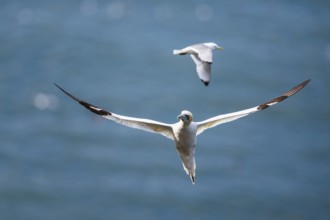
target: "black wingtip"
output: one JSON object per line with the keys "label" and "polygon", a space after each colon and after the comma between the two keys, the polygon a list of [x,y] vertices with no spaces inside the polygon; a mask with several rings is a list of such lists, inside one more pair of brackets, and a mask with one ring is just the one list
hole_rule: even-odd
{"label": "black wingtip", "polygon": [[301,84],[303,87],[307,85],[311,80],[312,79],[308,79],[303,82]]}
{"label": "black wingtip", "polygon": [[304,81],[287,92],[278,97],[275,98],[270,101],[267,102],[263,104],[259,105],[257,109],[259,110],[263,110],[267,108],[272,104],[280,102],[293,95],[298,92],[306,86],[311,80],[312,79],[309,79]]}
{"label": "black wingtip", "polygon": [[69,93],[62,88],[58,85],[55,83],[53,83],[54,85],[64,93],[73,99],[78,102],[82,101],[81,100],[74,96]]}
{"label": "black wingtip", "polygon": [[201,80],[205,86],[208,86],[209,85],[209,81],[207,81]]}
{"label": "black wingtip", "polygon": [[98,107],[84,101],[83,101],[76,97],[72,95],[66,91],[58,85],[55,82],[54,85],[58,88],[64,93],[73,99],[86,108],[92,112],[97,114],[103,116],[111,115],[111,113]]}

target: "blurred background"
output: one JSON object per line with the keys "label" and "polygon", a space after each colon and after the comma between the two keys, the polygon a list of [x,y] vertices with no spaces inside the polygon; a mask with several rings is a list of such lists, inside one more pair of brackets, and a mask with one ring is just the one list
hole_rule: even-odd
{"label": "blurred background", "polygon": [[[0,8],[0,219],[80,219],[301,219],[330,219],[330,213],[330,123],[330,1],[285,0],[256,1],[230,0],[182,1],[136,1],[83,0],[67,1],[33,0],[1,0]],[[54,82],[83,100],[119,114],[173,123],[177,121],[176,116],[184,109],[190,110],[198,121],[220,114],[241,110],[260,104],[285,92],[309,77],[311,82],[304,90],[274,107],[239,120],[211,129],[199,136],[196,152],[197,167],[196,186],[192,185],[182,166],[172,141],[162,136],[125,127],[92,114],[67,97],[54,86]],[[210,86],[205,87],[196,76],[194,63],[189,56],[173,56],[171,51],[196,43],[211,41],[218,43],[224,50],[215,52]]]}

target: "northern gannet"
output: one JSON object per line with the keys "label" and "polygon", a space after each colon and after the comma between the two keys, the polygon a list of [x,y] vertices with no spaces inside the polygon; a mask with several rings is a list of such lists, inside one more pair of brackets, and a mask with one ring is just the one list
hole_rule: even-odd
{"label": "northern gannet", "polygon": [[195,148],[197,141],[197,136],[208,129],[227,122],[233,121],[269,107],[282,101],[298,92],[307,85],[310,81],[309,79],[296,86],[289,91],[271,100],[257,106],[247,109],[231,113],[218,115],[214,117],[204,120],[205,121],[194,122],[192,113],[184,109],[177,117],[180,121],[172,124],[164,123],[148,119],[138,118],[125,116],[113,113],[84,101],[72,95],[54,83],[60,90],[86,108],[92,112],[105,118],[116,122],[126,126],[146,131],[160,134],[174,141],[176,146],[177,151],[181,159],[184,169],[189,176],[193,184],[195,183],[196,168],[195,157]]}

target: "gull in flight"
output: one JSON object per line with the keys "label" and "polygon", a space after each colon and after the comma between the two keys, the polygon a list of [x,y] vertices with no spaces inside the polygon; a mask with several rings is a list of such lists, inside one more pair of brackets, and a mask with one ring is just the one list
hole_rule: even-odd
{"label": "gull in flight", "polygon": [[197,141],[197,136],[208,129],[227,122],[233,121],[269,107],[280,102],[296,93],[306,86],[309,83],[310,79],[303,82],[284,94],[262,104],[251,108],[227,114],[223,114],[198,122],[194,122],[192,113],[184,109],[177,117],[180,121],[172,124],[164,123],[148,119],[137,118],[125,116],[113,113],[84,101],[72,95],[56,84],[55,84],[60,90],[86,108],[92,112],[97,114],[105,118],[126,126],[146,131],[160,134],[174,141],[178,153],[181,159],[183,167],[186,172],[190,177],[193,184],[195,183],[195,174],[196,170],[195,155],[195,148]]}
{"label": "gull in flight", "polygon": [[212,42],[207,42],[209,43],[202,43],[189,46],[179,50],[176,49],[172,51],[174,55],[182,55],[189,54],[192,58],[196,65],[196,70],[198,75],[200,79],[204,84],[206,86],[208,86],[210,80],[211,72],[211,65],[213,61],[212,56],[212,50],[216,49],[221,50],[223,50],[223,48]]}

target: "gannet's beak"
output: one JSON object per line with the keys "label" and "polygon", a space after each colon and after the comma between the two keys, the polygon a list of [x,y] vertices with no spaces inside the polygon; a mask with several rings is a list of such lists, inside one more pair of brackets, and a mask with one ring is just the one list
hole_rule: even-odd
{"label": "gannet's beak", "polygon": [[183,120],[183,119],[187,119],[186,115],[182,114],[180,115],[178,115],[177,118]]}
{"label": "gannet's beak", "polygon": [[223,50],[225,49],[219,46],[215,48],[218,50]]}
{"label": "gannet's beak", "polygon": [[189,122],[190,120],[190,119],[189,115],[183,114],[182,114],[177,117],[177,118],[185,122]]}

